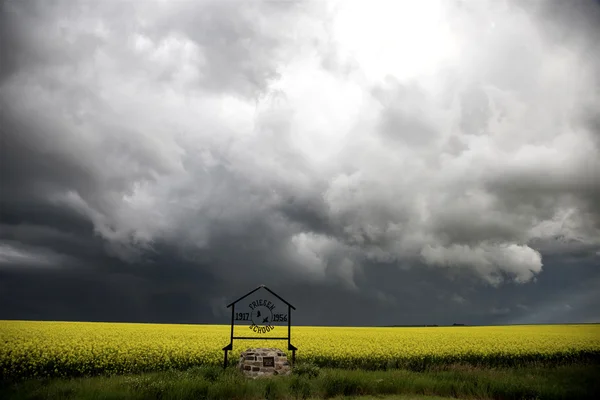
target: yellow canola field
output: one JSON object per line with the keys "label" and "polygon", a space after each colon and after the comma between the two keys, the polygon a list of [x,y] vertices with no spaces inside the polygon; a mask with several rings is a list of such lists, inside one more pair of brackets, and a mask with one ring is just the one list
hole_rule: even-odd
{"label": "yellow canola field", "polygon": [[[600,360],[600,325],[538,325],[533,326],[401,328],[292,327],[292,343],[298,348],[297,361],[311,361],[323,366],[372,369],[398,367],[422,370],[431,367],[459,363],[482,366],[513,366],[528,363],[564,363]],[[183,369],[199,365],[221,365],[223,358],[222,348],[229,343],[230,326],[221,325],[181,325],[102,323],[12,321],[0,321],[0,371],[3,378],[42,376],[74,376],[107,373],[129,373],[170,369]],[[241,351],[251,347],[276,347],[286,350],[286,341],[236,341],[229,359],[235,362]]]}

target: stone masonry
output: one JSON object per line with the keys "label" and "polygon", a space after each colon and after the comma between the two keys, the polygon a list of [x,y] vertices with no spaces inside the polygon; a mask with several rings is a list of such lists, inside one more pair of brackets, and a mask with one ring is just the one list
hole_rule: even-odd
{"label": "stone masonry", "polygon": [[256,377],[278,375],[287,375],[291,373],[291,368],[286,353],[279,349],[273,348],[251,348],[241,353],[239,362],[238,363],[238,368],[241,369],[246,376],[256,378]]}

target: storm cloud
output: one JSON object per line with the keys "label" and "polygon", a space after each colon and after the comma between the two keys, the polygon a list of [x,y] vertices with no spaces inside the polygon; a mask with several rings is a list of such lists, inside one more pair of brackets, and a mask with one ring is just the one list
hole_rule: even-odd
{"label": "storm cloud", "polygon": [[600,5],[593,1],[443,1],[251,1],[143,2],[3,1],[0,25],[0,318],[72,319],[227,323],[226,303],[263,282],[287,297],[299,310],[298,324],[340,324],[589,322],[598,319],[600,266]]}

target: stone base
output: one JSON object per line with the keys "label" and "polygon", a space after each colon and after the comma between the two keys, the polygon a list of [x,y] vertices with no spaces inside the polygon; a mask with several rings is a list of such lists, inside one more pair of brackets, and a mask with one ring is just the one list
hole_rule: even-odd
{"label": "stone base", "polygon": [[251,348],[241,353],[238,368],[243,372],[245,376],[252,377],[258,377],[280,375],[289,375],[291,372],[291,368],[286,353],[279,349],[273,348]]}

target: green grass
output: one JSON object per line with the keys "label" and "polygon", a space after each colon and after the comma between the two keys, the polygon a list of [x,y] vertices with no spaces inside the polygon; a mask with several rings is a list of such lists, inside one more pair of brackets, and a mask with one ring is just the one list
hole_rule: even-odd
{"label": "green grass", "polygon": [[488,399],[595,399],[600,397],[600,365],[573,365],[552,367],[530,367],[507,369],[485,369],[456,367],[438,371],[417,372],[405,370],[371,371],[357,370],[322,369],[316,376],[308,374],[252,380],[244,378],[236,369],[221,370],[215,367],[199,367],[184,371],[172,371],[123,376],[105,376],[85,378],[32,380],[2,384],[0,388],[0,399],[166,399],[296,399],[371,396],[361,398],[414,399],[429,398],[424,396],[440,396],[444,398]]}

